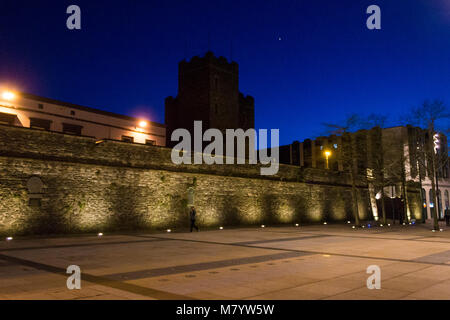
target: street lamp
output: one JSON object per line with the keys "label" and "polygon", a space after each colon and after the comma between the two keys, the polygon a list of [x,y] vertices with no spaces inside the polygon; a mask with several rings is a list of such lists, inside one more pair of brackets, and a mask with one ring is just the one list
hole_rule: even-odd
{"label": "street lamp", "polygon": [[326,158],[326,169],[329,169],[329,162],[328,160],[331,154],[332,153],[328,150],[327,149],[324,153]]}
{"label": "street lamp", "polygon": [[14,93],[9,91],[6,91],[2,93],[2,98],[9,101],[13,100],[15,98],[15,94]]}

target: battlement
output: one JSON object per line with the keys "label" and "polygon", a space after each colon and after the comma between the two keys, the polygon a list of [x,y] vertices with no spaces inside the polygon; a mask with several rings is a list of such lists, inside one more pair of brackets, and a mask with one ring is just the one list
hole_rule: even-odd
{"label": "battlement", "polygon": [[254,97],[249,95],[244,95],[243,93],[239,92],[239,96],[240,102],[244,104],[245,105],[254,105]]}
{"label": "battlement", "polygon": [[209,51],[202,57],[198,56],[192,57],[190,61],[186,60],[181,61],[179,64],[180,71],[186,71],[193,70],[204,67],[210,65],[214,65],[212,66],[218,67],[229,72],[238,73],[238,64],[233,61],[229,62],[224,56],[216,57],[213,52]]}

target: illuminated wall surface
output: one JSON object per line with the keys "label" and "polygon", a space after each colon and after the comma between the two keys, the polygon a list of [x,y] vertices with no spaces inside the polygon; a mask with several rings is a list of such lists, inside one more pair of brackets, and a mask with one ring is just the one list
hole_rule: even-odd
{"label": "illuminated wall surface", "polygon": [[[32,234],[131,230],[146,229],[160,230],[168,228],[175,229],[188,226],[188,204],[194,202],[198,213],[198,223],[201,228],[236,225],[304,223],[341,221],[352,219],[350,186],[347,177],[344,173],[282,165],[277,176],[262,177],[259,166],[249,165],[174,165],[170,159],[170,149],[159,147],[108,141],[96,145],[96,139],[0,125],[0,234]],[[359,180],[358,189],[360,217],[364,219],[372,219],[368,190],[363,178]],[[409,192],[410,210],[419,220],[421,205],[418,190],[411,188]]]}

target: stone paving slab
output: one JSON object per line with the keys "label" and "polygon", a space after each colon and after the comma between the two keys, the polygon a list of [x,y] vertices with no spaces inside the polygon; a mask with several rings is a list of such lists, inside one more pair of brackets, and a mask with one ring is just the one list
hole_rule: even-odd
{"label": "stone paving slab", "polygon": [[[125,235],[83,236],[60,238],[16,239],[9,242],[0,242],[0,299],[77,299],[101,300],[112,299],[298,299],[450,299],[450,231],[431,233],[427,226],[394,226],[390,228],[378,228],[353,230],[347,225],[250,228],[219,230],[194,233],[129,234]],[[66,286],[67,275],[64,270],[71,264],[79,265],[82,271],[82,290],[68,290]],[[381,270],[381,290],[369,290],[366,285],[368,275],[366,270],[369,265],[378,265]]]}

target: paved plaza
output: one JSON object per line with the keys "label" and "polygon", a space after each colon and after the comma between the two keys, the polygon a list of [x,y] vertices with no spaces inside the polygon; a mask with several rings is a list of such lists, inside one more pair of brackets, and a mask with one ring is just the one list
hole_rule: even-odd
{"label": "paved plaza", "polygon": [[[111,235],[100,237],[90,235],[59,238],[18,239],[0,242],[0,299],[290,299],[450,299],[450,227],[441,232],[431,232],[429,225],[380,227],[368,229],[352,229],[350,224],[334,225],[226,229],[188,233],[184,232]],[[69,265],[78,265],[81,269],[81,290],[69,290],[66,285],[67,277],[66,270]],[[368,290],[366,283],[369,275],[365,272],[370,264],[381,267],[381,290]]]}

